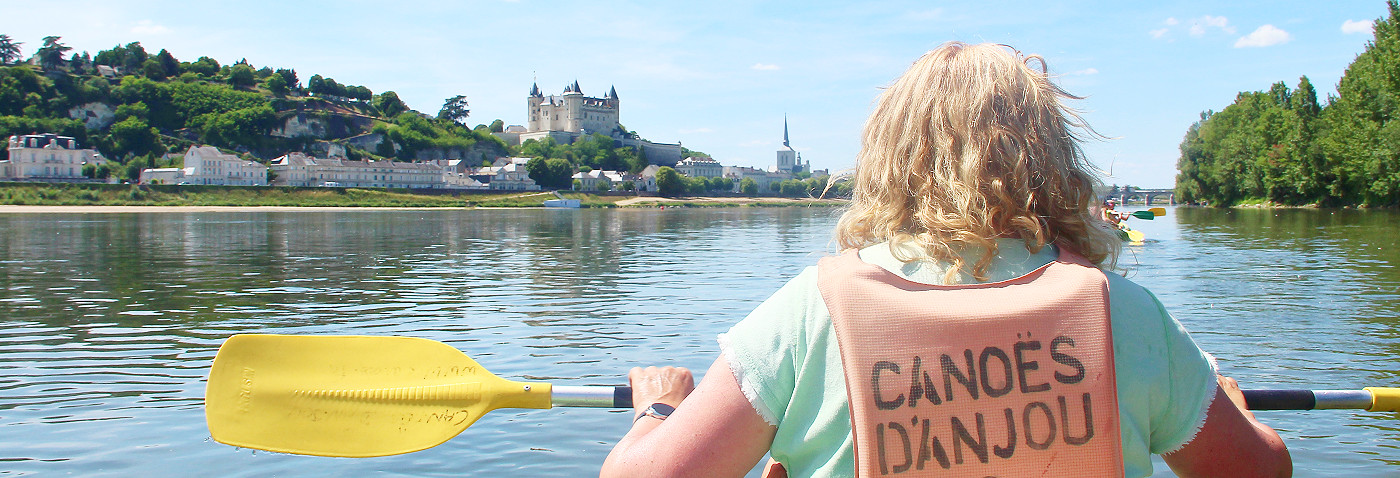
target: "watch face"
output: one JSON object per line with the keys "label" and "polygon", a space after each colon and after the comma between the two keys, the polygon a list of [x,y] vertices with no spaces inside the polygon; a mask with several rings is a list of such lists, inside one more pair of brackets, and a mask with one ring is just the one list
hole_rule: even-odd
{"label": "watch face", "polygon": [[668,416],[674,412],[674,407],[670,405],[663,403],[654,403],[649,407],[649,411],[651,411],[659,415]]}

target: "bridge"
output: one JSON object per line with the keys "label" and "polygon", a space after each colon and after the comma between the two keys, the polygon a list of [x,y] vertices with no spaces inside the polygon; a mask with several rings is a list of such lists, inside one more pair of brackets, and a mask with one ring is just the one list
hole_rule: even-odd
{"label": "bridge", "polygon": [[1174,189],[1150,189],[1128,188],[1125,190],[1114,191],[1106,195],[1104,199],[1114,199],[1121,204],[1140,203],[1150,206],[1154,204],[1154,199],[1159,205],[1164,199],[1167,205],[1174,205]]}

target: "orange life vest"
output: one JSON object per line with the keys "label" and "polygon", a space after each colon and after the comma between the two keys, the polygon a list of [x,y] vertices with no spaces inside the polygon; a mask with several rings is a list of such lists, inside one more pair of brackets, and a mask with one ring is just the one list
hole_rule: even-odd
{"label": "orange life vest", "polygon": [[877,266],[863,262],[853,251],[819,262],[818,286],[832,317],[841,353],[851,412],[857,476],[1122,476],[1123,468],[1106,280],[1102,272],[1076,254],[1063,250],[1057,260],[1016,279],[986,284],[935,286],[912,282]]}

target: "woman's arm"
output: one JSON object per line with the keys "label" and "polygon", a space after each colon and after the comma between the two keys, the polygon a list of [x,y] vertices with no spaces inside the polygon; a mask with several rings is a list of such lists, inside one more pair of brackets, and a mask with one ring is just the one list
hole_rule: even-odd
{"label": "woman's arm", "polygon": [[1209,407],[1205,424],[1196,436],[1178,451],[1163,455],[1164,460],[1177,475],[1184,477],[1289,477],[1292,472],[1291,458],[1282,440],[1273,429],[1258,422],[1246,408],[1244,399],[1235,380],[1220,375],[1215,398]]}
{"label": "woman's arm", "polygon": [[[636,421],[630,431],[618,443],[605,461],[600,476],[607,477],[694,476],[742,476],[753,468],[771,446],[776,429],[759,416],[742,392],[726,360],[720,356],[708,370],[702,383],[691,394],[693,379],[687,369],[667,367],[634,368],[628,375],[633,388]],[[665,421],[641,414],[644,409],[657,402],[675,406],[676,410]]]}

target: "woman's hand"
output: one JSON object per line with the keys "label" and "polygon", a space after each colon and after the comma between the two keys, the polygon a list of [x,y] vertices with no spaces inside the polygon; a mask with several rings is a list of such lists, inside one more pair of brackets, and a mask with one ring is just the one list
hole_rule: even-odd
{"label": "woman's hand", "polygon": [[634,368],[629,373],[635,408],[642,410],[654,403],[666,403],[677,408],[666,420],[647,418],[636,419],[627,434],[621,439],[605,461],[600,473],[604,477],[640,478],[654,476],[743,476],[755,466],[771,446],[777,427],[765,422],[745,396],[727,362],[721,357],[714,362],[697,389],[689,369],[673,367]]}
{"label": "woman's hand", "polygon": [[686,368],[669,366],[659,367],[652,366],[647,368],[634,367],[629,372],[629,381],[632,388],[634,411],[634,419],[641,416],[647,407],[655,403],[663,403],[676,407],[695,389],[693,373]]}

